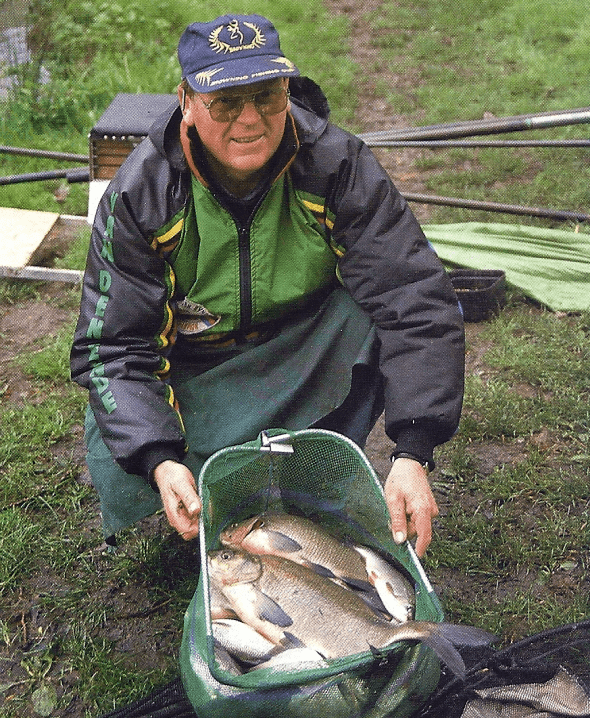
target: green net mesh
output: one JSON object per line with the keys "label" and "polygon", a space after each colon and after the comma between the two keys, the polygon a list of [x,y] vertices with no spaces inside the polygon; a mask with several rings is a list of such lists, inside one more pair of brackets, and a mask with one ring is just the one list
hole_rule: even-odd
{"label": "green net mesh", "polygon": [[[199,478],[199,491],[203,501],[200,538],[202,555],[219,547],[219,534],[229,524],[269,510],[293,513],[316,521],[340,538],[353,540],[386,553],[411,578],[416,590],[415,619],[420,620],[443,621],[441,606],[410,546],[397,546],[392,540],[381,484],[364,454],[353,442],[333,432],[311,429],[289,433],[279,430],[264,432],[256,441],[222,450],[206,461]],[[426,700],[437,684],[440,673],[438,659],[422,644],[396,643],[376,656],[370,651],[329,661],[327,667],[276,671],[265,669],[237,676],[222,669],[216,662],[209,611],[209,580],[204,559],[197,589],[186,613],[181,650],[181,674],[187,694],[198,716],[231,718],[248,717],[315,718],[320,715],[329,718],[409,716]]]}

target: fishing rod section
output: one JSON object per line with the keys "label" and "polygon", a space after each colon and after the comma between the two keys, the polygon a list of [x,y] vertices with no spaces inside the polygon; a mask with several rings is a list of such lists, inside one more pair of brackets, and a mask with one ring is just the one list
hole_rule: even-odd
{"label": "fishing rod section", "polygon": [[414,193],[401,192],[407,201],[423,204],[431,204],[500,213],[541,218],[562,221],[571,221],[578,223],[590,221],[590,214],[581,212],[540,207],[532,207],[466,199]]}
{"label": "fishing rod section", "polygon": [[590,148],[590,139],[533,140],[470,140],[452,139],[450,140],[386,140],[372,141],[366,144],[373,148],[383,147],[388,148],[409,148],[432,149],[467,148]]}
{"label": "fishing rod section", "polygon": [[40,158],[46,158],[74,162],[79,162],[84,164],[88,164],[88,156],[86,155],[52,151],[0,145],[0,153],[5,154],[24,156],[28,156]]}
{"label": "fishing rod section", "polygon": [[88,165],[82,168],[42,171],[0,177],[0,186],[4,186],[21,183],[59,179],[66,179],[68,183],[88,182],[90,178],[89,161],[86,155],[29,148],[0,145],[0,154],[41,158],[59,161],[82,163]]}
{"label": "fishing rod section", "polygon": [[369,145],[374,142],[410,140],[446,140],[457,138],[531,130],[587,123],[590,123],[590,107],[582,108],[558,112],[548,112],[507,117],[449,123],[410,128],[393,129],[357,135]]}
{"label": "fishing rod section", "polygon": [[67,170],[53,170],[0,177],[0,186],[4,186],[21,183],[59,179],[65,179],[70,184],[74,183],[89,182],[90,178],[90,171],[88,167],[86,168],[79,168]]}
{"label": "fishing rod section", "polygon": [[[590,107],[559,112],[549,112],[427,126],[416,128],[395,129],[358,135],[371,147],[439,149],[456,148],[493,148],[536,147],[585,148],[590,147],[590,139],[532,140],[483,140],[465,139],[470,137],[590,123]],[[590,221],[590,213],[541,207],[533,207],[423,194],[402,192],[407,201],[425,204],[432,204],[492,212],[580,223]]]}

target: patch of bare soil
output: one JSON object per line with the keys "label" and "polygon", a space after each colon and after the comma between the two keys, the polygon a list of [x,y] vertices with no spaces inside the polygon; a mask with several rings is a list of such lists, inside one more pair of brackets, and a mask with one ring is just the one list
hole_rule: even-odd
{"label": "patch of bare soil", "polygon": [[15,354],[24,351],[36,351],[39,347],[39,339],[45,337],[53,335],[66,320],[70,316],[70,312],[37,300],[27,300],[14,305],[0,314],[0,336],[3,340],[0,344],[0,390],[4,384],[4,398],[19,406],[28,401],[34,400],[34,393],[30,383],[20,369],[12,361]]}

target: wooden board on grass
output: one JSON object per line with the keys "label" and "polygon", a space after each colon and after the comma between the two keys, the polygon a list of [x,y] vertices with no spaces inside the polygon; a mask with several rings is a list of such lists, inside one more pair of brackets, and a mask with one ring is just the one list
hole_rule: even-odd
{"label": "wooden board on grass", "polygon": [[59,214],[47,212],[0,207],[0,266],[14,268],[22,268],[29,264],[34,254],[58,219]]}

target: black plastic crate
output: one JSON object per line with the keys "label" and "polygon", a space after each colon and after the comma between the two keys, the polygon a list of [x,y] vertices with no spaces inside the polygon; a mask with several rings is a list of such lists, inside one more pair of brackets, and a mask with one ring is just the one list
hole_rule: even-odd
{"label": "black plastic crate", "polygon": [[505,272],[501,270],[488,270],[456,269],[449,272],[452,283],[463,310],[465,322],[477,322],[482,321],[499,312],[505,302],[506,287]]}

